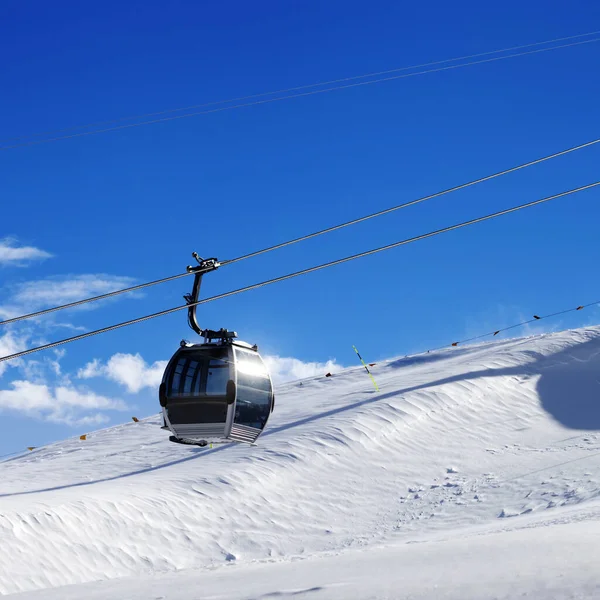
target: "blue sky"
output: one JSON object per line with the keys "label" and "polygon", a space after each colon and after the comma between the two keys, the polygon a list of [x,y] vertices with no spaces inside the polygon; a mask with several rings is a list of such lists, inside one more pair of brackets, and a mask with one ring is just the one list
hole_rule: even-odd
{"label": "blue sky", "polygon": [[[393,81],[73,139],[0,150],[0,290],[0,316],[24,312],[184,271],[193,251],[222,260],[425,195],[598,137],[600,42]],[[391,2],[157,2],[49,3],[7,0],[0,6],[0,138],[9,138],[451,58],[600,30],[600,6],[587,1],[557,2]],[[596,275],[600,191],[592,190],[523,212],[208,305],[199,312],[206,327],[227,327],[260,346],[281,378],[355,363],[354,343],[368,361],[405,354],[506,325],[535,313],[548,313],[600,299]],[[0,366],[1,454],[158,412],[155,381],[181,338],[194,339],[182,312]],[[599,147],[590,149],[207,275],[203,295],[212,295],[598,180]],[[9,352],[180,304],[192,281],[187,278],[140,293],[0,330],[0,349]],[[599,311],[589,309],[544,326],[566,328],[598,322]]]}

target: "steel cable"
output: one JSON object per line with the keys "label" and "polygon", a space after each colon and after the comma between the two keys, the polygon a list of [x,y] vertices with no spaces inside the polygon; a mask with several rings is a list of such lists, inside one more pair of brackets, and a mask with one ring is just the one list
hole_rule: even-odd
{"label": "steel cable", "polygon": [[291,92],[341,83],[415,69],[419,69],[436,65],[507,52],[591,36],[600,34],[600,30],[533,43],[509,47],[501,49],[419,64],[331,80],[248,95],[176,108],[135,115],[113,119],[88,123],[81,125],[27,134],[0,140],[0,144],[48,135],[54,135],[74,130],[95,127],[102,127],[113,124],[138,119],[143,119],[178,112],[193,110],[206,107],[244,101],[257,98],[279,94],[287,94]]}
{"label": "steel cable", "polygon": [[[436,193],[403,203],[396,206],[355,219],[306,235],[231,259],[220,262],[221,266],[225,266],[297,243],[377,217],[470,187],[502,176],[570,153],[600,143],[600,138],[596,139],[504,170],[463,184],[458,185]],[[174,280],[193,274],[193,272],[184,272],[156,280],[73,302],[14,317],[0,321],[0,326],[44,315],[61,310],[78,306],[92,302],[101,300]]]}
{"label": "steel cable", "polygon": [[81,132],[44,139],[23,142],[0,147],[0,151],[6,150],[92,135],[177,120],[192,117],[216,113],[253,106],[268,104],[280,101],[326,93],[396,80],[421,75],[455,69],[529,55],[570,47],[599,42],[600,38],[576,42],[511,54],[504,56],[496,57],[419,71],[412,73],[390,76],[372,80],[345,84],[322,89],[296,93],[284,96],[247,102],[179,115],[165,117],[134,123],[120,125],[97,130]]}
{"label": "steel cable", "polygon": [[436,230],[417,236],[360,253],[349,256],[282,276],[214,296],[195,302],[161,311],[148,315],[82,334],[22,351],[8,356],[0,357],[0,362],[18,358],[36,352],[52,348],[142,322],[189,308],[242,293],[344,263],[434,236],[531,207],[562,197],[599,186],[600,181],[590,184],[506,209],[467,221]]}

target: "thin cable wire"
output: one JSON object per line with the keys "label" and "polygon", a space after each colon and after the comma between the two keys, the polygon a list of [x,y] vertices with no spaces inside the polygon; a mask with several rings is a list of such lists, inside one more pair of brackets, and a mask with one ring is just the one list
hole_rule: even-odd
{"label": "thin cable wire", "polygon": [[33,348],[0,358],[0,362],[18,358],[36,352],[52,348],[135,324],[203,304],[235,295],[307,274],[404,245],[501,216],[537,205],[562,197],[592,188],[600,185],[600,181],[520,205],[427,233],[357,254],[272,279],[217,295],[195,302],[165,310],[138,318],[61,340]]}
{"label": "thin cable wire", "polygon": [[137,123],[128,124],[91,131],[77,133],[4,146],[0,146],[0,150],[6,150],[35,145],[62,140],[121,130],[197,116],[204,115],[275,102],[320,94],[395,80],[421,75],[503,60],[586,44],[598,42],[600,38],[587,40],[524,52],[454,65],[376,79],[369,81],[364,81],[331,87],[324,89],[298,93],[279,97],[240,103],[238,104],[185,114],[149,120]]}
{"label": "thin cable wire", "polygon": [[[588,307],[600,304],[600,300],[588,304],[580,305],[577,307],[564,310],[530,319],[502,328],[472,337],[456,341],[449,344],[428,350],[427,352],[433,352],[449,348],[450,347],[478,340],[487,337],[492,337],[504,332],[536,322],[550,318],[581,310]],[[422,352],[417,354],[408,356],[415,356],[424,352]]]}
{"label": "thin cable wire", "polygon": [[[368,215],[303,236],[231,259],[220,262],[221,266],[225,266],[306,240],[383,215],[478,184],[564,155],[600,143],[600,138],[546,156],[457,186]],[[50,308],[0,321],[0,326],[40,316],[61,310],[112,297],[170,281],[193,274],[191,271],[171,276],[93,297]]]}
{"label": "thin cable wire", "polygon": [[104,126],[137,119],[142,119],[218,105],[244,101],[277,94],[284,94],[316,87],[330,85],[389,74],[414,69],[418,69],[456,61],[464,60],[527,48],[570,40],[600,34],[600,30],[596,31],[539,42],[516,46],[458,57],[430,62],[409,66],[391,69],[316,83],[309,84],[254,94],[236,97],[224,100],[213,101],[184,107],[176,108],[107,120],[80,125],[17,136],[0,140],[0,144],[46,135],[54,135],[79,129]]}
{"label": "thin cable wire", "polygon": [[451,188],[426,196],[365,216],[334,226],[285,242],[232,259],[220,262],[222,266],[234,263],[242,260],[260,255],[296,243],[352,225],[427,201],[441,196],[485,182],[490,180],[564,155],[596,144],[600,143],[600,138],[589,142],[522,164]]}

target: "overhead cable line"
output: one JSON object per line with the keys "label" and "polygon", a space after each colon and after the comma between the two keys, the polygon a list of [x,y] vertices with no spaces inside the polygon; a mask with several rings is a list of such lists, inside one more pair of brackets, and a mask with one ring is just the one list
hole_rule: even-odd
{"label": "overhead cable line", "polygon": [[[501,333],[546,319],[551,318],[573,312],[583,310],[584,308],[600,304],[600,300],[590,303],[577,306],[577,307],[564,310],[541,316],[536,315],[532,318],[509,326],[472,337],[457,341],[435,348],[429,350],[426,352],[433,352],[451,347],[456,346],[478,340],[486,337],[495,336]],[[424,353],[422,352],[408,356],[414,356]]]}
{"label": "overhead cable line", "polygon": [[285,242],[232,259],[222,262],[221,265],[231,264],[242,260],[260,255],[296,243],[349,226],[408,207],[463,189],[521,170],[587,147],[600,143],[600,138],[589,142],[510,168],[466,183],[455,186],[433,194],[426,196],[355,219]]}
{"label": "overhead cable line", "polygon": [[[300,242],[380,216],[432,199],[494,179],[499,177],[570,153],[600,143],[600,138],[555,153],[463,184],[380,211],[327,228],[278,244],[231,259],[220,262],[221,266],[228,265]],[[0,326],[44,315],[64,309],[71,308],[92,302],[105,299],[177,279],[193,274],[193,270],[186,272],[92,297],[0,321]]]}
{"label": "overhead cable line", "polygon": [[328,88],[296,93],[277,97],[251,101],[178,115],[170,116],[95,130],[75,133],[38,140],[32,140],[10,145],[0,146],[0,150],[5,150],[91,135],[115,131],[198,116],[265,104],[297,98],[304,97],[379,83],[396,80],[425,74],[438,72],[513,58],[592,43],[600,41],[600,37],[592,39],[517,53],[458,64],[435,68],[399,75],[393,75],[368,81],[362,81],[329,87]]}
{"label": "overhead cable line", "polygon": [[0,140],[0,144],[48,135],[54,135],[85,128],[100,127],[137,119],[142,119],[180,112],[243,101],[279,94],[286,94],[292,92],[374,77],[415,69],[423,68],[461,60],[465,60],[528,48],[591,36],[600,34],[600,30],[586,33],[552,39],[540,42],[526,44],[447,59],[391,69],[304,85],[236,97],[228,99],[208,102],[188,106],[100,121],[69,127],[17,136]]}
{"label": "overhead cable line", "polygon": [[19,352],[8,356],[0,357],[0,362],[14,359],[40,351],[52,348],[135,324],[196,306],[242,293],[337,265],[434,236],[491,219],[514,212],[595,187],[600,186],[600,181],[533,201],[457,224],[370,250],[299,271],[214,296],[117,324]]}

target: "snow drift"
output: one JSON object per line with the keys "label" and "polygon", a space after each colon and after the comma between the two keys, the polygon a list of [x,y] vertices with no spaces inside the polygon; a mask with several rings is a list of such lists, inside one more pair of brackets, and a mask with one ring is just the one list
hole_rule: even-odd
{"label": "snow drift", "polygon": [[[92,433],[86,441],[67,440],[0,463],[0,593],[7,594],[110,579],[159,575],[177,582],[175,571],[195,568],[198,581],[237,581],[241,588],[215,597],[247,597],[251,583],[242,574],[258,568],[272,570],[275,582],[284,565],[301,558],[304,569],[336,559],[338,565],[389,563],[391,582],[395,560],[372,560],[387,548],[414,563],[421,555],[425,569],[433,570],[436,555],[446,570],[450,554],[440,544],[520,529],[535,529],[562,521],[573,527],[582,520],[600,531],[600,326],[554,334],[496,342],[379,363],[372,369],[381,391],[376,392],[362,367],[284,385],[277,390],[277,405],[267,429],[255,447],[227,445],[206,449],[171,444],[157,417]],[[444,596],[439,586],[429,595],[432,577],[420,579],[412,566],[392,596],[411,593],[413,597],[468,597],[457,581],[461,594]],[[319,581],[314,590],[293,589],[316,598],[350,597],[347,587],[334,592]],[[588,535],[580,561],[571,549],[572,565],[585,572],[593,543]],[[529,552],[531,561],[544,561],[541,543]],[[436,544],[435,549],[408,551],[417,541]],[[134,591],[116,592],[113,581],[111,595],[93,597],[135,597]],[[170,598],[188,598],[174,582]],[[68,587],[51,597],[69,598]],[[496,559],[501,567],[501,553],[496,546]],[[586,581],[585,590],[597,588]],[[80,589],[72,597],[84,597]]]}

